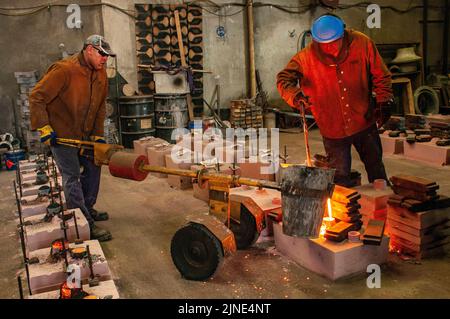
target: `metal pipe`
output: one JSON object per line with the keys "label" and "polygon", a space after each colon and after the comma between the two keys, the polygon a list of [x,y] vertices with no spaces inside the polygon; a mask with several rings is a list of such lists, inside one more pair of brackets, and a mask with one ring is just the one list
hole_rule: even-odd
{"label": "metal pipe", "polygon": [[424,66],[423,75],[423,79],[425,79],[427,75],[427,71],[428,65],[427,66],[428,48],[427,46],[428,42],[428,0],[423,0],[423,27],[422,42],[423,68]]}
{"label": "metal pipe", "polygon": [[217,113],[220,119],[222,118],[221,111],[221,107],[220,102],[221,104],[220,95],[220,87],[219,80],[217,77],[216,82],[216,87],[217,93],[216,97],[217,105]]}
{"label": "metal pipe", "polygon": [[21,246],[22,250],[24,263],[27,264],[28,262],[28,257],[26,255],[26,248],[24,238],[24,234],[23,225],[20,225],[19,236],[21,242]]}
{"label": "metal pipe", "polygon": [[250,85],[249,98],[254,98],[256,95],[256,75],[255,58],[254,35],[254,30],[253,7],[253,0],[247,0],[247,23],[248,41],[249,63],[249,79]]}
{"label": "metal pipe", "polygon": [[303,129],[305,145],[306,153],[307,166],[309,167],[313,167],[312,166],[310,151],[309,144],[308,127],[305,114],[305,104],[302,104],[300,108],[301,110],[302,119],[303,125]]}
{"label": "metal pipe", "polygon": [[197,171],[197,172],[189,170],[176,169],[172,169],[164,167],[158,166],[144,165],[140,168],[142,171],[174,175],[193,178],[198,179],[199,183],[206,181],[214,181],[235,186],[242,185],[255,186],[255,187],[272,189],[281,190],[281,187],[276,183],[262,180],[247,178],[225,174],[218,174],[209,172],[205,170]]}
{"label": "metal pipe", "polygon": [[450,25],[449,27],[450,21],[450,7],[449,0],[444,0],[445,2],[444,17],[444,21],[443,44],[443,59],[442,74],[446,75],[449,71],[448,66],[449,44],[449,31]]}
{"label": "metal pipe", "polygon": [[53,156],[51,158],[52,162],[53,178],[54,176],[55,183],[55,187],[59,187],[57,172],[56,166],[55,163]]}
{"label": "metal pipe", "polygon": [[20,274],[17,278],[18,282],[18,286],[20,299],[24,299],[23,290],[21,278]]}
{"label": "metal pipe", "polygon": [[21,207],[20,199],[18,198],[17,189],[16,181],[13,181],[13,185],[15,193],[16,203],[18,209],[19,221],[21,226],[23,225],[23,221]]}
{"label": "metal pipe", "polygon": [[66,234],[65,233],[65,238],[64,238],[61,240],[62,244],[63,251],[62,252],[64,256],[65,266],[66,264],[66,269],[67,269],[69,264],[68,261],[67,256],[67,252],[65,244],[65,240],[67,240]]}
{"label": "metal pipe", "polygon": [[29,294],[32,295],[30,283],[30,278],[29,274],[28,261],[29,261],[27,256],[26,255],[26,250],[24,238],[24,234],[23,225],[20,225],[19,236],[20,238],[23,255],[25,269],[26,273],[28,289],[29,289]]}
{"label": "metal pipe", "polygon": [[20,197],[21,199],[23,195],[22,190],[22,179],[21,174],[20,161],[19,161],[16,166],[16,170],[18,171],[18,175],[19,179],[18,181],[19,187]]}
{"label": "metal pipe", "polygon": [[89,264],[90,274],[91,279],[94,279],[95,277],[93,269],[93,264],[89,245],[86,245],[86,248],[88,260]]}
{"label": "metal pipe", "polygon": [[51,204],[54,204],[55,200],[54,202],[53,189],[54,191],[53,186],[51,180],[49,180],[50,192],[50,196]]}
{"label": "metal pipe", "polygon": [[29,292],[29,295],[32,295],[31,287],[30,283],[29,266],[27,261],[25,264],[25,268],[27,280],[27,284]]}
{"label": "metal pipe", "polygon": [[75,229],[77,238],[76,239],[76,240],[80,240],[80,238],[78,226],[77,221],[76,214],[77,213],[73,212],[73,216]]}

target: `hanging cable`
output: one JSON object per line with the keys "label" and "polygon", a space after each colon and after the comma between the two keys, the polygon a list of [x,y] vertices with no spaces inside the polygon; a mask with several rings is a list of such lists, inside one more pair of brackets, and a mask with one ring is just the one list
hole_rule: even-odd
{"label": "hanging cable", "polygon": [[[196,0],[192,1],[183,1],[183,4],[192,5],[197,5],[207,12],[214,15],[225,17],[229,17],[237,15],[243,12],[248,6],[248,4],[236,3],[232,2],[228,3],[218,4],[210,0]],[[0,7],[0,15],[7,16],[24,16],[37,13],[46,9],[50,10],[53,7],[67,7],[67,4],[60,4],[50,3],[38,6],[34,6],[18,8],[8,7]],[[278,4],[255,2],[252,7],[258,8],[269,7],[291,14],[303,14],[320,6],[319,4],[314,4],[299,6],[287,6]],[[113,4],[107,3],[99,3],[95,4],[80,4],[79,7],[90,7],[105,6],[116,10],[134,19],[136,11],[134,10],[127,10]],[[423,5],[411,6],[411,1],[407,9],[400,9],[391,5],[380,5],[380,9],[388,9],[400,14],[404,14],[419,9],[423,9]],[[336,8],[342,10],[358,7],[367,7],[373,3],[365,1],[353,4],[341,4]],[[242,9],[230,14],[223,14],[217,13],[207,7],[218,9],[225,7],[241,7]],[[430,9],[442,10],[445,7],[436,5],[429,5]],[[23,11],[26,10],[26,12],[16,12],[19,11]]]}

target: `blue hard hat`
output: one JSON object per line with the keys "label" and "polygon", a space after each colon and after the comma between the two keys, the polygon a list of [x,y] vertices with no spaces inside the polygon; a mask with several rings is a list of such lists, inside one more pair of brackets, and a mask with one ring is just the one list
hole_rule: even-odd
{"label": "blue hard hat", "polygon": [[319,43],[329,43],[339,39],[344,36],[345,25],[342,19],[336,16],[332,15],[324,15],[314,20],[311,30],[313,40]]}

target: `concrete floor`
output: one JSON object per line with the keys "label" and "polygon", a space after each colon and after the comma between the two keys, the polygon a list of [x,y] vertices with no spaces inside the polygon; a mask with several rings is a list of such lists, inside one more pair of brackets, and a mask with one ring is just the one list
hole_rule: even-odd
{"label": "concrete floor", "polygon": [[[170,242],[173,235],[185,222],[185,216],[189,213],[207,211],[207,204],[192,197],[192,190],[181,191],[170,189],[165,180],[151,177],[140,183],[113,178],[104,167],[100,194],[96,208],[109,211],[111,219],[100,224],[112,232],[114,240],[101,244],[110,266],[113,277],[122,298],[406,298],[450,298],[450,261],[449,256],[417,262],[405,261],[394,255],[390,255],[388,263],[382,267],[382,285],[380,289],[367,289],[365,274],[333,282],[304,269],[280,254],[275,250],[273,241],[268,240],[260,242],[250,249],[237,252],[233,257],[225,259],[215,276],[206,282],[193,282],[182,279],[172,262],[170,255]],[[21,253],[16,230],[15,203],[12,188],[13,172],[1,171],[0,179],[0,230],[0,298],[18,298],[16,275],[21,272]],[[407,160],[397,156],[385,156],[385,163],[389,175],[405,173],[436,180],[440,186],[440,193],[450,195],[450,167],[437,167]],[[280,148],[288,144],[289,162],[304,162],[303,136],[290,132],[281,134]],[[315,130],[311,134],[311,153],[323,152],[319,131]],[[361,172],[366,180],[363,166],[355,153],[353,167]]]}

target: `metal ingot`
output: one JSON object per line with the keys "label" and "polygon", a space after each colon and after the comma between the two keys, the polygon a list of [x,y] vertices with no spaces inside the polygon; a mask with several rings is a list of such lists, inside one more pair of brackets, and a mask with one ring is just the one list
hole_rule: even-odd
{"label": "metal ingot", "polygon": [[37,185],[41,185],[47,183],[49,179],[47,175],[44,171],[38,171],[36,175],[36,179],[35,184]]}
{"label": "metal ingot", "polygon": [[73,258],[81,259],[85,257],[87,255],[87,251],[85,247],[75,247],[77,248],[70,249],[70,253]]}
{"label": "metal ingot", "polygon": [[50,194],[50,190],[51,190],[50,186],[46,185],[42,185],[44,186],[39,187],[38,192],[38,197],[42,197],[47,196]]}

